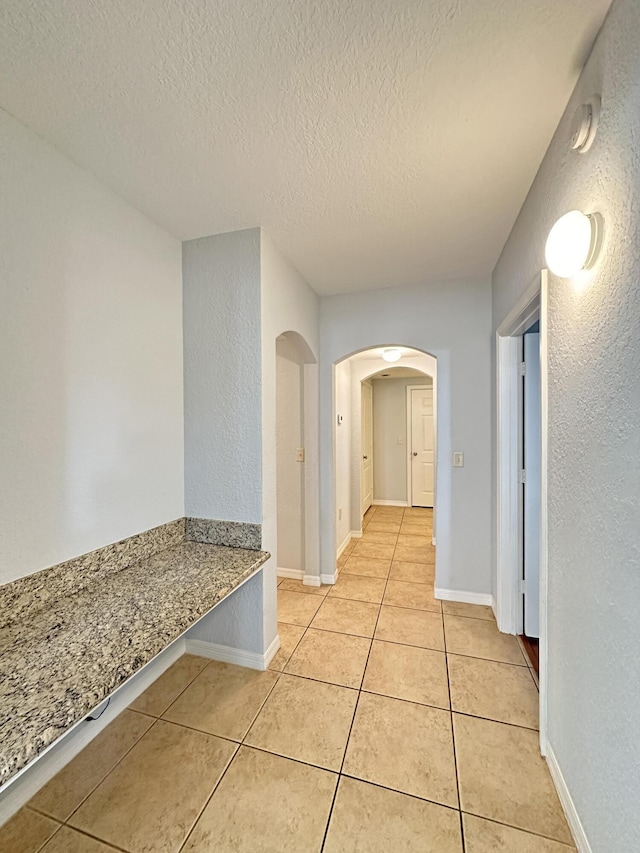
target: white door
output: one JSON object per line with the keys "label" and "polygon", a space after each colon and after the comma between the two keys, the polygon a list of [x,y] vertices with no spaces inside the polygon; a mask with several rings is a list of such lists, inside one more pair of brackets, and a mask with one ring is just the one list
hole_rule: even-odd
{"label": "white door", "polygon": [[525,333],[524,338],[524,361],[525,365],[523,403],[523,465],[525,472],[523,491],[523,567],[524,589],[524,635],[533,638],[539,638],[539,593],[540,577],[539,572],[540,550],[540,500],[541,454],[540,337],[539,333]]}
{"label": "white door", "polygon": [[372,504],[373,500],[373,409],[372,386],[366,383],[361,383],[361,444],[362,454],[361,477],[361,512],[363,516]]}
{"label": "white door", "polygon": [[435,458],[433,392],[432,388],[411,390],[411,441],[410,445],[411,459],[411,505],[419,507],[434,507],[434,474]]}

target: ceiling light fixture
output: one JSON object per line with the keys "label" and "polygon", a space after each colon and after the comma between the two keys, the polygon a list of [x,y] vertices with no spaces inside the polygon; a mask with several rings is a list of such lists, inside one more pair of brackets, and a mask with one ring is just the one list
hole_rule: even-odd
{"label": "ceiling light fixture", "polygon": [[582,153],[588,152],[596,136],[600,117],[601,104],[601,100],[598,95],[594,95],[589,101],[580,105],[577,109],[573,117],[571,128],[570,146],[572,150]]}
{"label": "ceiling light fixture", "polygon": [[390,348],[382,351],[382,356],[385,361],[391,362],[395,361],[399,361],[402,356],[402,352],[396,347],[388,347]]}
{"label": "ceiling light fixture", "polygon": [[572,210],[559,218],[550,231],[545,248],[545,255],[547,266],[552,273],[560,277],[567,278],[572,277],[582,270],[591,268],[595,263],[602,245],[604,226],[603,218],[599,213],[585,214],[578,210]]}
{"label": "ceiling light fixture", "polygon": [[382,358],[387,362],[391,363],[396,362],[400,359],[402,354],[400,348],[388,348],[382,351]]}

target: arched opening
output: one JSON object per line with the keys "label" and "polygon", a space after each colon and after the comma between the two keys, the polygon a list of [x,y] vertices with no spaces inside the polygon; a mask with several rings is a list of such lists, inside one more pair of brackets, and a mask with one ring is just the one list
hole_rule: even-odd
{"label": "arched opening", "polygon": [[[336,570],[334,580],[343,568],[348,574],[360,567],[367,571],[376,569],[348,559],[361,551],[363,556],[380,555],[380,573],[394,557],[398,541],[406,547],[399,552],[406,562],[427,561],[435,567],[436,522],[435,518],[438,501],[437,455],[438,411],[437,399],[438,369],[437,359],[427,352],[398,344],[362,349],[335,362],[333,368],[333,470],[335,507],[334,556]],[[383,351],[391,348],[399,349],[397,362],[389,363],[383,359]],[[370,522],[373,527],[369,530],[371,542],[359,542]],[[409,547],[411,535],[416,535],[413,551]]]}
{"label": "arched opening", "polygon": [[298,332],[288,331],[276,337],[276,444],[277,576],[302,580],[307,576],[318,576],[317,489],[317,410],[313,404],[317,391],[317,364],[312,351],[303,337]]}

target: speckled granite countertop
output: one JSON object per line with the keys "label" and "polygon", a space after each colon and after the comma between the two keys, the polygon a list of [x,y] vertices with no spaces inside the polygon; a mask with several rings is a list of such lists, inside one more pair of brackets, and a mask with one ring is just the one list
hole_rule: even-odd
{"label": "speckled granite countertop", "polygon": [[0,785],[6,782],[90,711],[258,569],[269,557],[265,552],[185,541],[94,582],[86,588],[58,599],[25,620],[0,628]]}

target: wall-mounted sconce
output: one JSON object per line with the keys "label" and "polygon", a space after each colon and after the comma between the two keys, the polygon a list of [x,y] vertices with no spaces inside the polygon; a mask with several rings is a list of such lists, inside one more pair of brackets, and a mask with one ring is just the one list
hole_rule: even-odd
{"label": "wall-mounted sconce", "polygon": [[382,353],[382,358],[387,362],[391,363],[396,362],[400,359],[402,354],[400,348],[386,348]]}
{"label": "wall-mounted sconce", "polygon": [[562,216],[554,225],[549,233],[545,248],[545,255],[547,266],[552,273],[560,277],[567,278],[574,276],[583,269],[588,269],[594,265],[602,245],[604,229],[604,221],[600,213],[585,214],[578,210],[573,210]]}
{"label": "wall-mounted sconce", "polygon": [[587,102],[580,105],[576,111],[572,120],[570,144],[571,149],[581,153],[587,152],[590,148],[595,138],[597,131],[599,122],[601,106],[601,101],[600,96],[594,95]]}

